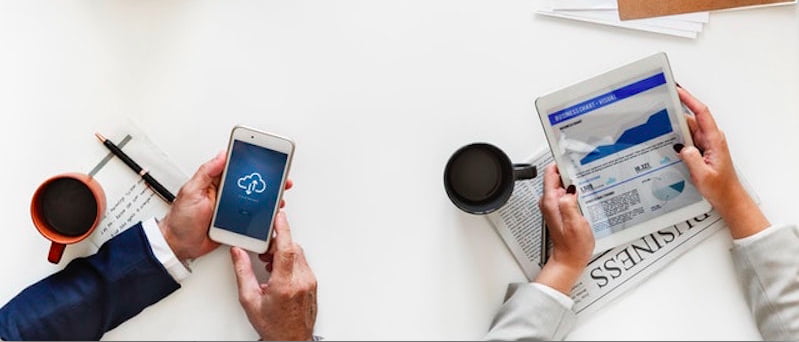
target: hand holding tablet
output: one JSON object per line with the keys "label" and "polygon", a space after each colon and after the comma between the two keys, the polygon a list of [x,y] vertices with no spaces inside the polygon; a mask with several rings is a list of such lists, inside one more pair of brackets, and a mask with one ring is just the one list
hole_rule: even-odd
{"label": "hand holding tablet", "polygon": [[595,253],[609,249],[710,210],[710,205],[695,188],[688,170],[672,147],[677,144],[694,146],[678,96],[666,55],[660,53],[538,98],[536,107],[565,187],[575,185],[578,191],[580,208],[592,227],[596,241]]}

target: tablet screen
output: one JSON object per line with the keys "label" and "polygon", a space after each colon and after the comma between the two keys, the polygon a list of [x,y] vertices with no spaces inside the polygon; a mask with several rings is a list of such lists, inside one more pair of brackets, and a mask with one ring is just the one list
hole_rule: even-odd
{"label": "tablet screen", "polygon": [[571,183],[577,186],[581,207],[594,232],[595,238],[600,239],[656,217],[701,201],[702,197],[690,182],[690,174],[673,148],[675,144],[684,142],[677,115],[684,115],[681,108],[674,108],[664,70],[656,69],[631,77],[627,80],[546,110],[546,117],[557,145],[553,147],[553,153],[559,153],[559,167],[565,167]]}

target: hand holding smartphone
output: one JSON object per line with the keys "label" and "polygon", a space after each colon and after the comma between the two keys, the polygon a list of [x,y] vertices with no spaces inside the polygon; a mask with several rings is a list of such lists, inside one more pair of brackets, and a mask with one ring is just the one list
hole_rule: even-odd
{"label": "hand holding smartphone", "polygon": [[235,126],[232,131],[227,153],[227,160],[223,173],[209,235],[212,240],[229,245],[240,247],[259,254],[267,251],[272,232],[274,221],[283,193],[295,147],[290,139],[242,126]]}

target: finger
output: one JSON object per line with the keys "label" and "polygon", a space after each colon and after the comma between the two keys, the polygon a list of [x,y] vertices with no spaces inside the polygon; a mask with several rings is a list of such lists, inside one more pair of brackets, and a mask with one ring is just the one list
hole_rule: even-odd
{"label": "finger", "polygon": [[[227,158],[226,151],[222,150],[223,151],[219,151],[216,157],[216,158],[224,160],[222,161],[223,169]],[[217,176],[213,177],[212,182],[214,186],[214,188],[218,188],[221,182],[221,176],[222,172],[220,172]]]}
{"label": "finger", "polygon": [[259,255],[259,259],[263,262],[272,262],[274,258],[274,254],[267,252]]}
{"label": "finger", "polygon": [[577,195],[573,194],[567,194],[560,198],[558,203],[564,226],[569,227],[573,227],[577,225],[576,223],[583,219],[583,217],[580,211],[578,206]]}
{"label": "finger", "polygon": [[237,247],[232,247],[230,251],[233,263],[238,286],[239,298],[242,303],[251,303],[257,300],[258,295],[260,292],[260,286],[254,274],[249,257],[245,251]]}
{"label": "finger", "polygon": [[312,283],[316,283],[316,278],[313,272],[308,263],[305,254],[301,251],[296,262],[296,265],[298,272],[303,278],[307,282]]}
{"label": "finger", "polygon": [[275,228],[276,234],[275,239],[276,251],[286,250],[290,248],[292,244],[292,238],[290,229],[288,221],[284,211],[280,210],[275,220]]}
{"label": "finger", "polygon": [[214,185],[218,185],[226,160],[226,156],[224,152],[220,152],[216,157],[200,166],[198,170],[187,183],[186,186],[191,192],[196,192],[204,190]]}
{"label": "finger", "polygon": [[294,244],[297,249],[297,254],[296,259],[295,261],[297,266],[301,269],[308,266],[306,257],[305,256],[303,248],[298,244]]}
{"label": "finger", "polygon": [[699,128],[695,117],[686,115],[686,121],[690,131],[692,139],[697,148],[700,149],[700,154],[704,150],[708,148],[706,139],[704,134]]}
{"label": "finger", "polygon": [[298,246],[293,243],[290,246],[284,249],[279,249],[274,256],[274,260],[271,264],[273,269],[270,281],[278,282],[283,281],[289,281],[294,278],[295,269],[297,259],[300,253]]}
{"label": "finger", "polygon": [[[285,184],[284,190],[290,190],[293,186],[294,184],[292,180],[290,179],[288,179]],[[281,199],[279,206],[280,209],[284,208],[286,204],[285,200],[283,200]]]}
{"label": "finger", "polygon": [[696,181],[703,179],[709,170],[710,167],[706,164],[703,157],[697,148],[693,146],[688,146],[683,148],[679,154],[681,158],[685,163],[694,179]]}
{"label": "finger", "polygon": [[544,184],[544,192],[547,193],[547,191],[553,191],[558,188],[562,188],[560,176],[556,166],[553,162],[552,164],[548,165],[545,170],[543,182]]}
{"label": "finger", "polygon": [[714,119],[707,106],[682,88],[678,88],[678,92],[680,99],[695,115],[699,129],[706,134],[713,132],[717,132],[718,128]]}
{"label": "finger", "polygon": [[295,244],[297,251],[294,264],[295,272],[302,276],[306,277],[313,277],[313,273],[308,264],[303,248],[299,244]]}
{"label": "finger", "polygon": [[558,198],[562,196],[565,191],[560,184],[560,178],[557,173],[557,169],[554,163],[545,168],[544,181],[544,193],[539,204],[541,211],[547,223],[552,229],[559,230],[561,227],[560,213],[558,211],[558,206],[557,204]]}
{"label": "finger", "polygon": [[686,121],[690,131],[691,134],[695,139],[699,133],[700,133],[698,129],[698,125],[694,116],[690,115],[685,115]]}
{"label": "finger", "polygon": [[272,259],[276,250],[276,235],[273,231],[272,233],[271,240],[267,251],[259,256],[259,258],[264,257],[266,257],[266,255],[271,255]]}

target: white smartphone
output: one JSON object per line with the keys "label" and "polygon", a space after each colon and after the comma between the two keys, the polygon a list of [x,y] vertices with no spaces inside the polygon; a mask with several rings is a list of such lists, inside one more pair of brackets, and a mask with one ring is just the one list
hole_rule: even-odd
{"label": "white smartphone", "polygon": [[242,126],[235,126],[232,131],[227,152],[227,159],[217,195],[217,199],[209,234],[212,240],[228,245],[240,247],[259,254],[266,252],[271,238],[275,215],[277,214],[293,156],[295,145],[290,139]]}

